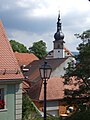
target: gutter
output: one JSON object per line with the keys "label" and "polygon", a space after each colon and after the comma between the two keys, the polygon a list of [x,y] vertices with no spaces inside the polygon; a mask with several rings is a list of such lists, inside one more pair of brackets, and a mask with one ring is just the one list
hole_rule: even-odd
{"label": "gutter", "polygon": [[37,108],[33,101],[31,102],[37,113],[42,117],[44,117],[44,113]]}

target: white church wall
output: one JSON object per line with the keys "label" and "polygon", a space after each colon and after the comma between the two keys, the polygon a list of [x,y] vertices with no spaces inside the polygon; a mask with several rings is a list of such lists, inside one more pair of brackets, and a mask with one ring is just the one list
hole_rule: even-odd
{"label": "white church wall", "polygon": [[73,59],[73,57],[70,57],[66,59],[64,63],[63,61],[62,65],[61,63],[60,66],[59,66],[52,72],[51,77],[60,77],[64,75],[65,73],[65,68],[69,67],[68,66],[68,63],[72,61]]}

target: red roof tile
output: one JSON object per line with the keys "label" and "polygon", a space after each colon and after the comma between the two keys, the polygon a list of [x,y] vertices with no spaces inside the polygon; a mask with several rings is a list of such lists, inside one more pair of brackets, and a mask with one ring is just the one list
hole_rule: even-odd
{"label": "red roof tile", "polygon": [[[63,81],[64,83],[64,79],[59,77],[51,77],[47,82],[47,100],[48,100],[63,99],[65,96],[64,91],[65,89],[72,90],[79,90],[79,84],[83,83],[82,82],[82,80],[79,80],[74,77],[72,77],[72,83],[68,85],[64,85]],[[43,100],[44,98],[44,85],[42,84],[41,92],[39,98],[39,100]]]}
{"label": "red roof tile", "polygon": [[39,98],[41,90],[42,84],[42,80],[39,79],[39,80],[32,85],[31,86],[28,93],[29,94],[31,99],[35,100],[39,100]]}
{"label": "red roof tile", "polygon": [[25,81],[23,81],[23,88],[25,89],[27,89],[31,86]]}
{"label": "red roof tile", "polygon": [[[59,77],[54,77],[50,78],[47,82],[47,100],[52,100],[59,99],[63,99],[64,97],[64,88],[63,79]],[[42,87],[40,95],[39,100],[43,100],[44,98],[44,87],[42,84]]]}
{"label": "red roof tile", "polygon": [[23,76],[21,72],[16,59],[14,53],[13,55],[13,51],[11,47],[7,37],[6,34],[6,33],[1,21],[0,22],[0,79],[19,79],[23,78]]}
{"label": "red roof tile", "polygon": [[31,85],[29,84],[25,81],[23,81],[22,85],[22,89],[23,93],[27,93],[27,92],[29,89]]}
{"label": "red roof tile", "polygon": [[72,57],[73,55],[70,51],[69,49],[68,51],[68,49],[64,47],[65,52],[69,53]]}
{"label": "red roof tile", "polygon": [[39,60],[39,58],[38,58],[32,53],[28,54],[30,53],[21,53],[15,52],[15,55],[18,62],[20,66],[24,65],[28,65],[30,63],[35,60]]}
{"label": "red roof tile", "polygon": [[28,76],[29,81],[31,82],[32,81],[33,82],[38,80],[39,77],[40,79],[40,75],[39,68],[43,63],[44,65],[44,61],[47,61],[49,65],[50,64],[52,67],[52,72],[54,70],[66,60],[69,58],[64,58],[60,59],[56,58],[58,59],[47,59],[43,60],[45,59],[41,60],[36,60],[26,66],[27,69],[28,67],[29,71],[24,73],[24,76]]}

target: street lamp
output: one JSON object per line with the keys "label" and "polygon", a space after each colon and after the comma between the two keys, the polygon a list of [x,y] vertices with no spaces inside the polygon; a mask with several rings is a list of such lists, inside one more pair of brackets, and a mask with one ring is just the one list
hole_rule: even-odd
{"label": "street lamp", "polygon": [[47,64],[47,62],[44,62],[43,66],[42,64],[41,67],[39,69],[41,78],[42,78],[44,86],[44,120],[46,120],[46,87],[47,81],[50,77],[52,69],[50,65]]}

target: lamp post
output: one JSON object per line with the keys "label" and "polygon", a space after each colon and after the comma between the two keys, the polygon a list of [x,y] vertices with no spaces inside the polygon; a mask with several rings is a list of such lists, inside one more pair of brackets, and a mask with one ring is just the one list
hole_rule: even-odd
{"label": "lamp post", "polygon": [[43,66],[42,64],[41,67],[39,69],[41,78],[42,78],[44,86],[44,120],[46,120],[46,89],[47,81],[50,77],[52,69],[50,65],[48,64],[46,63],[48,62],[44,62]]}

